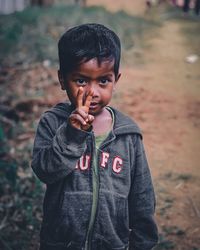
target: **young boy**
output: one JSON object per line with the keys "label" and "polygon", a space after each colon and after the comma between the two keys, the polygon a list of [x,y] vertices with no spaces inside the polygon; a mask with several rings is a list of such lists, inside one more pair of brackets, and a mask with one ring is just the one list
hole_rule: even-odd
{"label": "young boy", "polygon": [[66,90],[70,102],[58,104],[43,115],[38,126],[34,145],[32,167],[39,179],[45,183],[47,187],[44,202],[44,217],[41,230],[40,250],[123,250],[127,249],[142,250],[150,250],[157,242],[157,228],[153,218],[155,203],[154,192],[149,169],[142,142],[142,136],[139,128],[132,120],[115,109],[108,106],[120,76],[119,70],[120,58],[120,41],[116,34],[101,24],[85,24],[69,29],[61,38],[58,45],[59,52],[60,68],[58,75],[62,90]]}

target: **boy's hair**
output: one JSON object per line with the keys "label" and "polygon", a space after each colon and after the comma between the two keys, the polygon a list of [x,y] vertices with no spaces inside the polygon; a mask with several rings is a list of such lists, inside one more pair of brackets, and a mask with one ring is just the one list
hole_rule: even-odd
{"label": "boy's hair", "polygon": [[118,74],[120,61],[121,51],[121,46],[119,37],[111,30],[103,25],[99,24],[92,23],[90,24],[85,24],[74,27],[65,32],[60,39],[58,44],[58,48],[60,67],[60,71],[63,77],[66,77],[68,73],[69,73],[78,67],[81,63],[86,62],[94,58],[97,58],[99,65],[102,61],[109,60],[114,60],[114,72],[116,77]]}

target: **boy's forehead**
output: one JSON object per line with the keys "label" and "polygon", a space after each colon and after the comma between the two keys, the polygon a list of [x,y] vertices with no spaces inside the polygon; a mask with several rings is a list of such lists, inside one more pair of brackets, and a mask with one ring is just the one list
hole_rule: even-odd
{"label": "boy's forehead", "polygon": [[85,61],[81,62],[78,66],[74,71],[73,73],[79,72],[90,71],[98,72],[105,71],[114,71],[114,62],[115,62],[113,58],[106,58],[102,60],[98,60],[97,58],[92,58],[92,59]]}

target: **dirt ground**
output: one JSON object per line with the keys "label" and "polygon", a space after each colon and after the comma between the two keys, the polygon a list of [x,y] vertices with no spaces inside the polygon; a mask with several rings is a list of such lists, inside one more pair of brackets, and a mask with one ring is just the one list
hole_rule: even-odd
{"label": "dirt ground", "polygon": [[[156,218],[158,223],[160,235],[160,244],[158,249],[195,250],[200,250],[200,172],[199,168],[200,130],[200,60],[193,64],[187,63],[185,59],[189,55],[195,53],[188,44],[181,30],[183,23],[176,20],[165,21],[156,33],[147,38],[150,45],[143,51],[144,63],[130,67],[121,68],[122,76],[112,103],[113,105],[129,115],[137,122],[143,131],[145,147],[150,165],[157,198]],[[146,13],[144,1],[87,0],[89,5],[102,5],[110,10],[115,11],[122,9],[132,14],[144,16]],[[66,99],[65,93],[60,91],[57,84],[48,86],[45,101],[51,105]],[[56,72],[51,71],[52,77],[56,83],[57,79]],[[40,68],[37,73],[33,72],[36,83],[35,75],[41,75]],[[30,79],[32,74],[30,70]]]}
{"label": "dirt ground", "polygon": [[145,0],[136,1],[124,0],[123,1],[121,0],[116,1],[112,0],[87,0],[87,5],[100,5],[104,7],[110,11],[118,11],[123,10],[131,14],[143,14],[145,11]]}
{"label": "dirt ground", "polygon": [[[144,140],[155,186],[157,198],[157,212],[156,216],[161,234],[167,237],[163,241],[166,245],[162,249],[177,249],[185,250],[200,249],[200,173],[199,166],[200,156],[199,157],[200,148],[200,60],[193,64],[188,64],[185,60],[186,57],[194,52],[187,44],[185,38],[181,32],[181,24],[176,21],[166,21],[164,25],[159,30],[159,34],[150,40],[151,48],[145,50],[145,64],[134,67],[122,69],[122,78],[118,86],[118,91],[114,99],[113,104],[136,120],[142,129],[144,134]],[[92,4],[102,4],[108,8],[115,11],[121,9],[127,10],[131,13],[141,15],[145,13],[144,1],[140,1],[91,0],[87,1]]]}
{"label": "dirt ground", "polygon": [[[155,34],[147,37],[149,46],[138,52],[142,54],[144,63],[136,64],[130,67],[124,65],[121,70],[122,75],[112,102],[113,106],[126,113],[134,119],[142,129],[144,137],[144,142],[151,170],[155,188],[157,200],[156,217],[158,223],[160,235],[160,245],[156,250],[162,249],[189,250],[200,250],[200,172],[199,168],[200,152],[200,58],[196,63],[190,64],[185,61],[186,57],[196,52],[188,44],[184,35],[181,31],[185,23],[171,19],[168,21],[164,21],[163,25],[159,27]],[[45,87],[45,97],[42,101],[50,106],[66,99],[66,94],[59,89],[58,87],[56,70],[48,69],[45,71],[39,66],[35,66],[22,74],[25,80],[33,81],[36,88]],[[141,0],[137,1],[123,0],[87,0],[88,5],[102,5],[110,10],[115,11],[123,9],[131,14],[143,16],[147,15],[145,7],[145,1]],[[41,76],[45,79],[51,78],[53,82],[49,82],[46,86],[38,80]],[[36,107],[35,112],[42,112]],[[16,91],[13,85],[13,91]],[[17,91],[20,93],[20,87]],[[21,91],[23,95],[22,87]]]}

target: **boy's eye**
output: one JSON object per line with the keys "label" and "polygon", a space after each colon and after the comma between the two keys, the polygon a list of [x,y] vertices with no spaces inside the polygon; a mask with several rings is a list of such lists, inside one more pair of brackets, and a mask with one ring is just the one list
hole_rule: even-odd
{"label": "boy's eye", "polygon": [[106,85],[111,81],[109,79],[103,78],[101,79],[100,80],[100,84],[102,85]]}
{"label": "boy's eye", "polygon": [[79,85],[83,86],[86,85],[86,80],[82,79],[76,79],[75,82]]}

